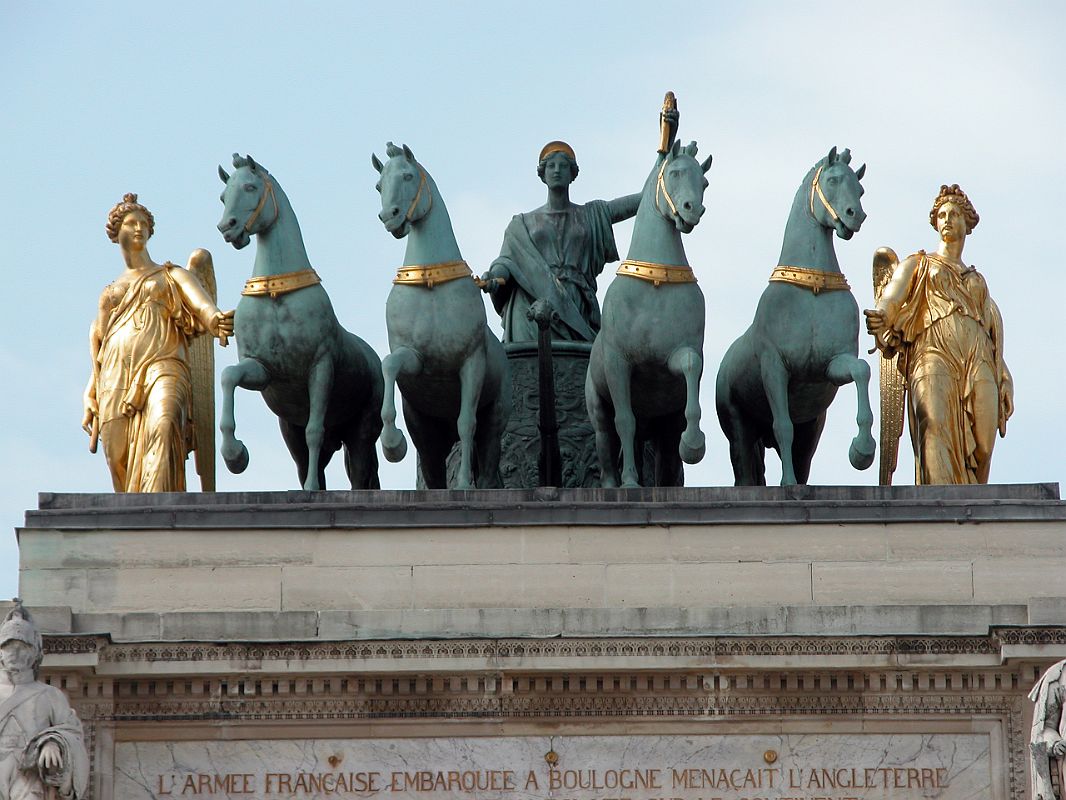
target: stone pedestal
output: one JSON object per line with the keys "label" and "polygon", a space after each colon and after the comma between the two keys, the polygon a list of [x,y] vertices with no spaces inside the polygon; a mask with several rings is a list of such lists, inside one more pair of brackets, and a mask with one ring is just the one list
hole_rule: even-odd
{"label": "stone pedestal", "polygon": [[90,735],[96,799],[178,797],[572,798],[576,800],[615,798],[970,798],[1023,799],[1027,794],[1028,691],[1044,667],[1066,655],[1066,508],[1053,485],[971,487],[833,487],[462,492],[359,492],[136,495],[44,495],[19,532],[22,596],[47,634],[43,677],[67,691]]}

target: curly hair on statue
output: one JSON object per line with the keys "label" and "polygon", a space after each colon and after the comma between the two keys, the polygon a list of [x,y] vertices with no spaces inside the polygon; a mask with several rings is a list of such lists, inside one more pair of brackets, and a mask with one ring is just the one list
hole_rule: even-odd
{"label": "curly hair on statue", "polygon": [[138,195],[134,193],[126,193],[121,201],[112,208],[108,215],[108,219],[105,228],[108,238],[113,242],[117,242],[120,227],[126,215],[134,211],[139,211],[147,218],[149,238],[154,232],[154,218],[150,211],[138,202]]}
{"label": "curly hair on statue", "polygon": [[945,202],[953,202],[961,208],[965,216],[967,227],[967,235],[972,232],[979,222],[979,216],[967,195],[957,183],[950,185],[942,185],[940,191],[933,204],[929,217],[931,226],[936,229],[936,216],[939,209]]}

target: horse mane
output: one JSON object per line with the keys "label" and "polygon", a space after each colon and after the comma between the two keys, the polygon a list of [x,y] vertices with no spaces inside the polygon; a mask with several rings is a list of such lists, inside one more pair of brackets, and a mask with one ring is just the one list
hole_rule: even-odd
{"label": "horse mane", "polygon": [[396,146],[393,142],[389,141],[386,146],[386,153],[389,158],[400,156],[404,154],[402,148]]}

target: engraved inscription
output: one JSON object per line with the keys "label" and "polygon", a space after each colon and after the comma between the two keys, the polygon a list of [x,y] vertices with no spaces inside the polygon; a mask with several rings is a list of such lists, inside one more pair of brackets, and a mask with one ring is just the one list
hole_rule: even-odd
{"label": "engraved inscription", "polygon": [[[983,733],[817,734],[740,735],[584,736],[345,740],[262,740],[211,742],[122,742],[116,748],[116,796],[136,800],[142,798],[421,798],[425,800],[771,800],[903,800],[914,797],[936,797],[942,800],[1004,796],[988,734]],[[773,766],[767,766],[764,755],[770,748],[779,754]]]}

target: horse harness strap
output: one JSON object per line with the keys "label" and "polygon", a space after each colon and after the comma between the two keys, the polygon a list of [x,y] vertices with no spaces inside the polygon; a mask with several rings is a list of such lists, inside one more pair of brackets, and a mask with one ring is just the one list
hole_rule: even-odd
{"label": "horse harness strap", "polygon": [[273,202],[275,216],[273,221],[276,221],[280,213],[272,181],[268,178],[264,178],[264,190],[256,207],[244,225],[245,232],[251,233],[251,227],[255,222],[265,206],[268,194]]}
{"label": "horse harness strap", "polygon": [[770,282],[782,282],[808,288],[816,295],[821,291],[851,290],[846,278],[841,272],[831,272],[808,268],[789,266],[778,266],[773,271],[769,279]]}
{"label": "horse harness strap", "polygon": [[669,162],[669,157],[665,158],[657,176],[655,200],[657,209],[662,210],[659,206],[659,194],[662,193],[671,211],[674,216],[679,216],[675,205],[667,190],[664,177],[666,167]]}
{"label": "horse harness strap", "polygon": [[652,282],[657,289],[663,283],[671,284],[696,283],[697,279],[690,266],[657,264],[630,259],[626,259],[619,267],[616,274]]}
{"label": "horse harness strap", "polygon": [[431,289],[436,285],[472,275],[472,271],[464,260],[459,260],[429,265],[404,266],[399,268],[393,284],[423,286]]}
{"label": "horse harness strap", "polygon": [[312,268],[297,271],[267,276],[249,278],[241,292],[242,296],[259,296],[268,295],[272,298],[285,294],[313,285],[321,283],[321,279]]}
{"label": "horse harness strap", "polygon": [[[427,182],[427,177],[425,172],[420,165],[415,164],[418,166],[420,175],[420,182],[415,195],[405,215],[405,219],[410,223],[414,220],[413,215],[418,205]],[[431,192],[429,195],[429,204],[425,213],[428,213],[432,206],[433,198]]]}
{"label": "horse harness strap", "polygon": [[818,168],[812,181],[810,193],[810,209],[812,216],[814,213],[814,199],[816,194],[821,202],[830,215],[834,222],[839,221],[839,216],[828,201],[821,187],[819,179],[821,172],[825,165],[820,165]]}

